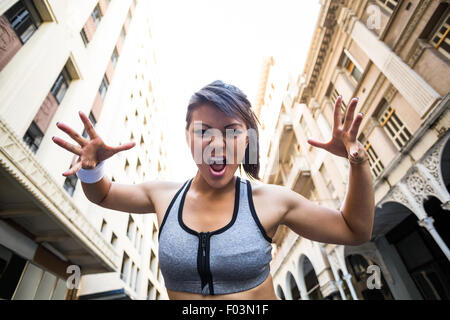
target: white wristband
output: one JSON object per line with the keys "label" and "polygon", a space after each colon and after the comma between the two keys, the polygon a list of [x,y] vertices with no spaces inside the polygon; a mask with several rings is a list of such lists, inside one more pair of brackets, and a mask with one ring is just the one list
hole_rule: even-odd
{"label": "white wristband", "polygon": [[91,169],[85,169],[81,168],[76,174],[78,177],[82,182],[91,184],[99,181],[103,178],[104,174],[104,167],[105,161],[102,161],[97,164],[95,168]]}

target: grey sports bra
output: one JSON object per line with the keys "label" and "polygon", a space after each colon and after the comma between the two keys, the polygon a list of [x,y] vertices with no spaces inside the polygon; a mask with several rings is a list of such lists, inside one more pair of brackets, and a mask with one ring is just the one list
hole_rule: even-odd
{"label": "grey sports bra", "polygon": [[187,192],[193,179],[187,180],[174,196],[165,214],[158,234],[159,242],[158,254],[160,267],[164,280],[166,288],[170,290],[197,293],[204,295],[224,294],[242,291],[255,287],[264,281],[270,273],[271,249],[272,239],[267,235],[256,214],[253,201],[250,181],[236,176],[234,209],[231,221],[223,227],[214,231],[206,232],[198,232],[185,225],[182,218],[183,207]]}

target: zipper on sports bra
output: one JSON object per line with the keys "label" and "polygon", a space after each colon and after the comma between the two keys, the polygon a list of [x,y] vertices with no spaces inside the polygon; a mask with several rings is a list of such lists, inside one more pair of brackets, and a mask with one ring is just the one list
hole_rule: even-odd
{"label": "zipper on sports bra", "polygon": [[210,287],[210,294],[215,294],[213,293],[212,282],[212,277],[210,272],[209,263],[209,258],[207,255],[207,241],[209,241],[209,232],[203,233],[205,232],[199,232],[200,240],[199,246],[201,251],[200,254],[200,264],[199,262],[200,268],[199,272],[201,279],[201,288],[203,289],[205,285],[209,283]]}

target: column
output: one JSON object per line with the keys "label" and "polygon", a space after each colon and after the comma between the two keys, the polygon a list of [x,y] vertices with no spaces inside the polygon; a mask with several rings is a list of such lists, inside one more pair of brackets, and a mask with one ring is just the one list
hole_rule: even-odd
{"label": "column", "polygon": [[423,219],[418,221],[418,224],[423,227],[426,228],[438,245],[446,256],[449,261],[450,261],[450,253],[449,249],[438,233],[434,227],[434,219],[431,217],[427,217]]}
{"label": "column", "polygon": [[355,290],[352,283],[351,278],[352,277],[351,274],[347,273],[343,275],[344,280],[346,281],[347,285],[348,286],[352,296],[353,300],[359,300]]}

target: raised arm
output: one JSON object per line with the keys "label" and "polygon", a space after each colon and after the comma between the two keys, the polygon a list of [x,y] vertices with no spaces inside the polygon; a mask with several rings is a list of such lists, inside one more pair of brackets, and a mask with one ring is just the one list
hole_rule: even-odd
{"label": "raised arm", "polygon": [[[152,191],[165,183],[155,181],[136,184],[122,184],[111,181],[108,177],[104,176],[102,179],[94,183],[87,183],[81,182],[83,190],[87,198],[92,202],[98,205],[109,209],[133,213],[152,213],[156,211],[152,200]],[[74,163],[70,169],[62,174],[66,177],[76,173],[81,169],[93,169],[101,162],[111,157],[118,152],[130,149],[135,146],[135,142],[129,142],[118,147],[113,147],[106,145],[96,132],[92,124],[86,115],[80,111],[80,117],[91,140],[85,139],[74,130],[64,123],[57,123],[58,128],[68,134],[68,135],[79,144],[77,146],[57,137],[53,137],[53,141],[60,146],[78,156],[78,161]]]}
{"label": "raised arm", "polygon": [[340,107],[343,97],[339,97],[335,104],[334,117],[333,136],[329,142],[325,143],[307,139],[311,145],[322,148],[336,155],[348,158],[350,163],[349,184],[343,204],[340,210],[328,208],[317,204],[288,189],[283,198],[288,209],[282,219],[281,223],[289,227],[296,233],[312,240],[327,243],[358,245],[371,240],[374,216],[374,194],[373,183],[368,160],[368,155],[363,146],[356,138],[359,126],[363,116],[360,112],[353,120],[354,113],[358,100],[354,98],[348,107],[343,127],[341,127]]}

